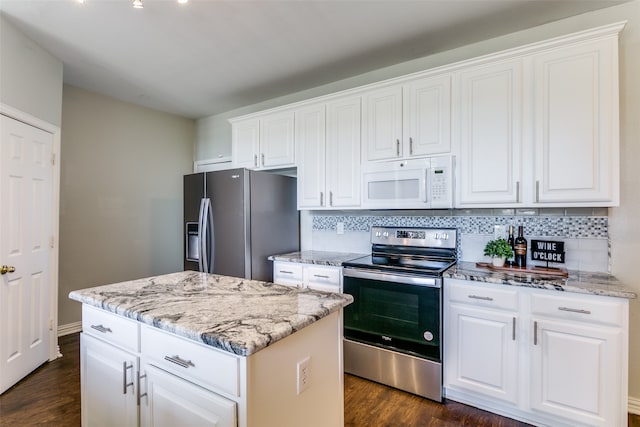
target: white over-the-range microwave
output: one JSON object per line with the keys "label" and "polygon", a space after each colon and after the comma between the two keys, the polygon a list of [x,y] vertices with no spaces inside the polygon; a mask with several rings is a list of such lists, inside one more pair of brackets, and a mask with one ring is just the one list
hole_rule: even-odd
{"label": "white over-the-range microwave", "polygon": [[452,155],[441,155],[423,158],[371,163],[362,166],[362,207],[373,209],[446,209],[453,208],[453,174],[454,160]]}

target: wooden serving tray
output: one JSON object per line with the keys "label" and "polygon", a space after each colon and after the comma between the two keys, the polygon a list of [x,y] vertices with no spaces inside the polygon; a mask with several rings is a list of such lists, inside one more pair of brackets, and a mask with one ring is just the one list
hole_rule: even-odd
{"label": "wooden serving tray", "polygon": [[555,276],[564,277],[568,277],[568,273],[565,269],[557,268],[549,268],[541,266],[529,266],[525,268],[513,267],[505,266],[497,267],[490,263],[481,262],[477,262],[476,265],[477,267],[486,268],[493,271],[507,272],[515,274],[537,274]]}

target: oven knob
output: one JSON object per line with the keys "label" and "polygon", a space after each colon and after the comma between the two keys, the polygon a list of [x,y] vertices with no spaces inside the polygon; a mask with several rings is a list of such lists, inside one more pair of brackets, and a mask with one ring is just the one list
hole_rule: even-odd
{"label": "oven knob", "polygon": [[389,237],[389,233],[385,231],[384,233],[383,231],[383,236],[384,238],[388,238]]}
{"label": "oven knob", "polygon": [[376,237],[380,237],[382,233],[379,231],[378,230],[375,234]]}
{"label": "oven knob", "polygon": [[424,339],[427,341],[432,341],[434,337],[433,335],[434,334],[429,331],[425,331],[423,335]]}

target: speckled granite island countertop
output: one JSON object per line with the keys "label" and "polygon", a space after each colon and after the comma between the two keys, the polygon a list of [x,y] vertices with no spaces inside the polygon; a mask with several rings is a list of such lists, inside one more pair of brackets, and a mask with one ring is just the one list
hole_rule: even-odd
{"label": "speckled granite island countertop", "polygon": [[613,276],[605,273],[577,272],[569,271],[569,278],[564,278],[527,273],[523,274],[492,271],[486,268],[478,267],[473,262],[459,262],[444,273],[444,278],[451,278],[474,281],[553,290],[633,299],[637,298],[637,294],[624,286]]}
{"label": "speckled granite island countertop", "polygon": [[328,293],[277,285],[271,283],[190,271],[186,271],[74,291],[69,294],[70,298],[105,310],[241,356],[248,356],[288,336],[351,303],[353,299],[350,295]]}
{"label": "speckled granite island countertop", "polygon": [[294,252],[283,254],[270,256],[268,259],[274,261],[279,261],[300,263],[309,264],[335,266],[340,267],[342,263],[348,261],[368,255],[368,254],[334,252],[322,251],[302,251],[300,252]]}

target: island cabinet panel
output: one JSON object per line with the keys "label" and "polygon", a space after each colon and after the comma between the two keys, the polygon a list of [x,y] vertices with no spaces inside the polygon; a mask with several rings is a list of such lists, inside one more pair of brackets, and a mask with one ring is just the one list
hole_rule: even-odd
{"label": "island cabinet panel", "polygon": [[204,388],[148,364],[143,365],[144,377],[143,381],[146,385],[146,395],[142,397],[140,405],[140,425],[146,427],[170,427],[181,426],[214,427],[237,427],[236,403],[220,396]]}
{"label": "island cabinet panel", "polygon": [[[335,312],[294,334],[254,354],[246,359],[246,373],[248,381],[247,404],[247,427],[342,427],[344,423],[344,406],[342,340],[342,312]],[[298,386],[300,373],[299,364],[308,362],[308,388],[302,389]]]}
{"label": "island cabinet panel", "polygon": [[[447,398],[537,425],[550,426],[612,426],[625,425],[627,414],[628,336],[628,300],[623,298],[562,292],[446,278],[444,284],[444,384]],[[514,300],[508,293],[518,293]]]}

